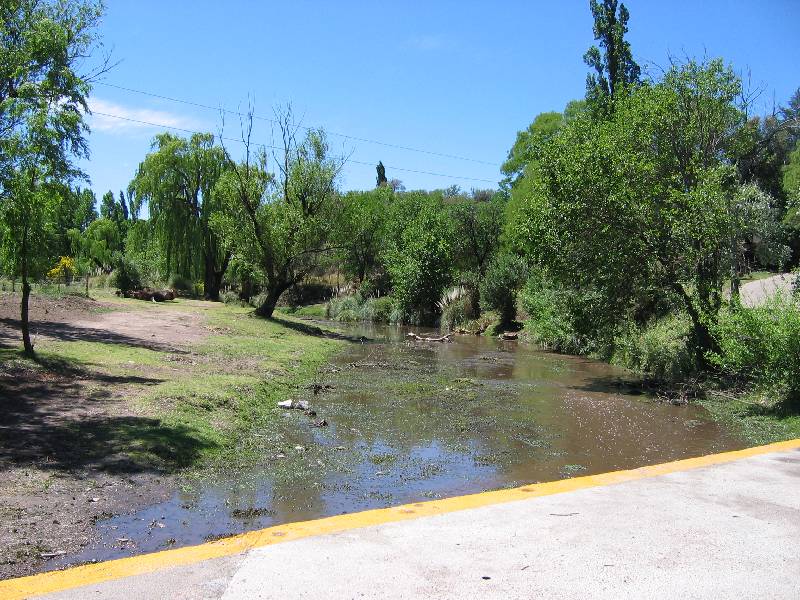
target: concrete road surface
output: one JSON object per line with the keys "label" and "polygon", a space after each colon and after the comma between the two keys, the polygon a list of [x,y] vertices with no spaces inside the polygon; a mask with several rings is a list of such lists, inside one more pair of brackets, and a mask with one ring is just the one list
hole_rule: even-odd
{"label": "concrete road surface", "polygon": [[800,599],[800,439],[770,446],[622,472],[344,516],[244,534],[227,543],[215,543],[0,583],[0,598],[28,597],[36,591],[61,590],[43,597],[54,599],[235,599],[490,598],[727,599]]}

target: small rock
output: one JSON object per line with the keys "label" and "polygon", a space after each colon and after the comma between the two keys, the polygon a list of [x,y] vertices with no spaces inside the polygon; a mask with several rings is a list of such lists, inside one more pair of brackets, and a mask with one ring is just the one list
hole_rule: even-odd
{"label": "small rock", "polygon": [[299,400],[301,401],[297,401],[294,407],[298,409],[304,410],[309,410],[309,402],[305,400]]}
{"label": "small rock", "polygon": [[294,407],[293,406],[292,400],[287,400],[285,401],[281,401],[277,403],[278,407],[286,409],[290,409]]}
{"label": "small rock", "polygon": [[98,497],[93,497],[89,499],[88,502],[93,503],[95,503],[99,501],[101,499]]}
{"label": "small rock", "polygon": [[329,423],[324,419],[316,421],[313,424],[314,427],[326,427]]}
{"label": "small rock", "polygon": [[305,451],[305,447],[301,446],[302,445],[298,445],[294,447],[295,450],[301,452]]}
{"label": "small rock", "polygon": [[280,453],[276,455],[276,459],[281,459],[286,458],[286,455],[282,453]]}

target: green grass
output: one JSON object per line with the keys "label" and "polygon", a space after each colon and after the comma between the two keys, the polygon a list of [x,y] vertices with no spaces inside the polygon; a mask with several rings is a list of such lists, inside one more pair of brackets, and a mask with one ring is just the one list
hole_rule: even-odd
{"label": "green grass", "polygon": [[[125,422],[114,428],[91,434],[140,465],[156,465],[165,470],[188,469],[196,474],[206,467],[229,467],[257,457],[256,436],[274,430],[279,401],[289,398],[313,381],[318,367],[341,347],[342,342],[306,332],[291,325],[299,322],[290,317],[268,320],[254,317],[252,309],[218,303],[179,301],[162,305],[112,297],[121,310],[129,307],[141,310],[202,312],[209,335],[203,341],[189,346],[188,353],[153,350],[117,343],[93,341],[54,341],[40,338],[36,346],[38,363],[25,359],[18,350],[0,349],[0,360],[23,363],[29,368],[78,375],[88,390],[114,385],[135,413],[150,420],[145,423]],[[85,432],[75,430],[76,441]],[[107,383],[108,375],[116,378],[114,383]]]}
{"label": "green grass", "polygon": [[279,307],[278,311],[284,314],[301,317],[314,318],[325,318],[326,314],[325,303],[320,303],[318,304],[314,304],[296,307]]}
{"label": "green grass", "polygon": [[720,395],[711,391],[707,397],[700,402],[716,420],[738,432],[752,445],[761,445],[783,440],[800,438],[800,415],[787,411],[765,399],[752,394],[736,398]]}

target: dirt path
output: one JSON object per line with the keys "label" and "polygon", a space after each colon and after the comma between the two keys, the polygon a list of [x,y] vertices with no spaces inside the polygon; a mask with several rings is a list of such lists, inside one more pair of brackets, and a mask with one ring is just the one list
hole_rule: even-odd
{"label": "dirt path", "polygon": [[[174,477],[132,462],[128,452],[132,444],[164,435],[160,420],[138,413],[128,397],[156,381],[152,373],[117,374],[101,369],[54,361],[38,364],[21,360],[10,349],[19,348],[18,297],[4,294],[0,299],[0,457],[0,579],[46,568],[49,553],[74,553],[90,542],[95,521],[168,498],[175,485]],[[200,311],[174,310],[169,307],[129,307],[68,296],[60,299],[33,298],[31,308],[32,330],[36,342],[45,349],[49,343],[88,341],[181,354],[210,334]]]}

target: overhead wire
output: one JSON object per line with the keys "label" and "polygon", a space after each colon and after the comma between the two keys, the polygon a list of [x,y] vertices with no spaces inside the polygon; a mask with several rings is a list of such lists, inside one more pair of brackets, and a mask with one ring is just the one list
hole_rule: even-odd
{"label": "overhead wire", "polygon": [[[396,149],[452,159],[499,167],[498,163],[451,154],[402,145],[326,130],[327,134],[359,142],[373,144]],[[105,82],[95,82],[99,85],[168,101],[243,117],[249,116],[243,112],[208,105],[198,102],[169,96],[152,92]],[[277,124],[276,120],[271,118],[253,114],[253,119]],[[304,130],[316,129],[313,127],[294,124]]]}
{"label": "overhead wire", "polygon": [[[161,124],[139,119],[98,111],[91,111],[91,114],[154,127],[168,129],[182,132],[190,134],[196,134],[203,133],[198,131],[171,125]],[[465,181],[472,181],[493,184],[497,182],[487,179],[446,174],[400,167],[389,165],[384,165],[389,169],[397,171],[447,178]],[[335,158],[342,160],[348,163],[370,166],[375,166],[371,163],[357,160],[344,156],[336,156]],[[252,145],[268,149],[283,151],[284,148],[262,143],[255,143]],[[220,135],[216,135],[219,139],[236,143],[245,143],[242,139],[232,138]]]}

